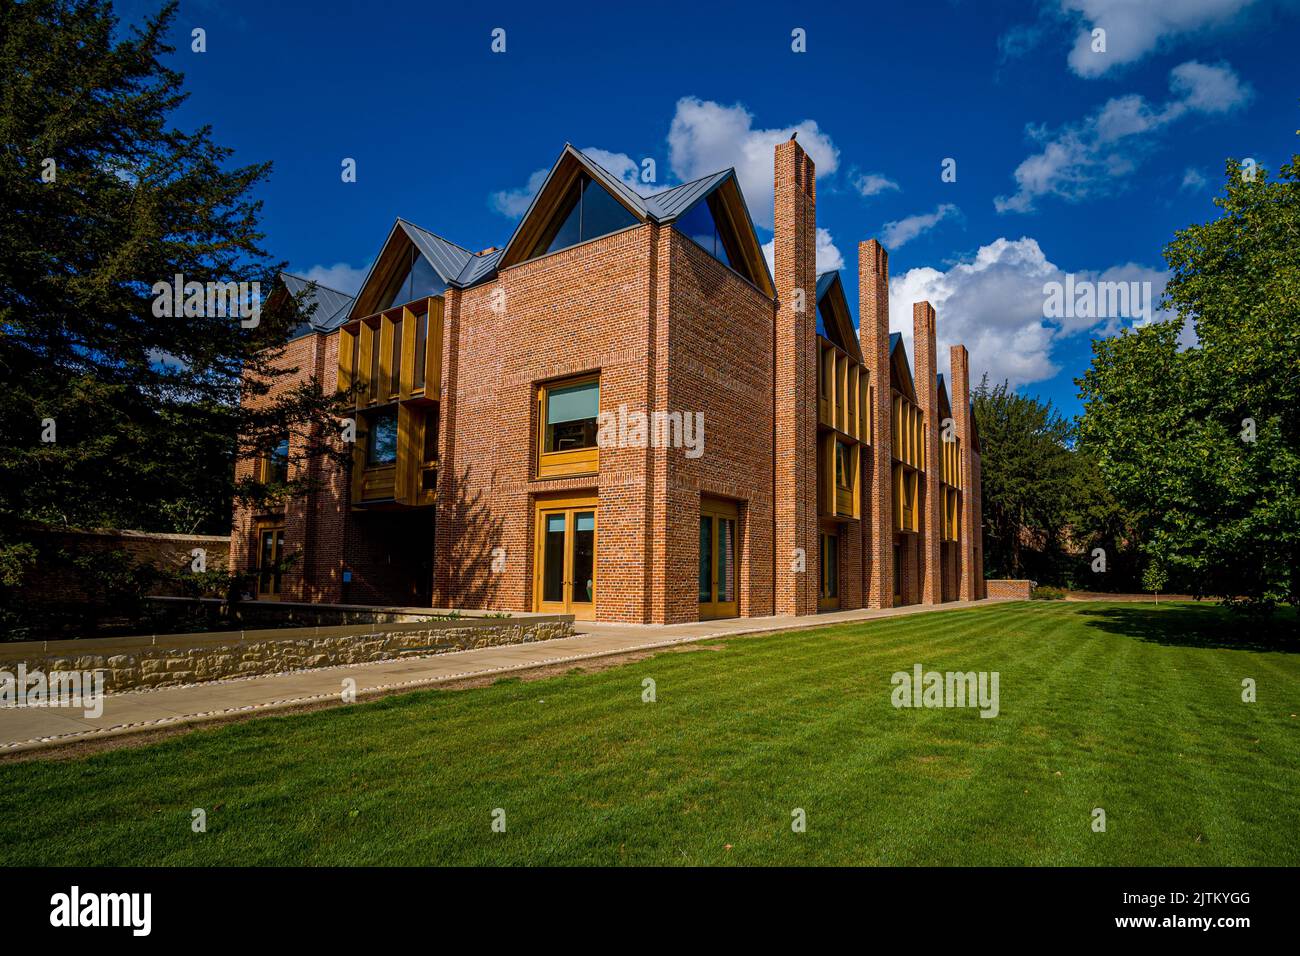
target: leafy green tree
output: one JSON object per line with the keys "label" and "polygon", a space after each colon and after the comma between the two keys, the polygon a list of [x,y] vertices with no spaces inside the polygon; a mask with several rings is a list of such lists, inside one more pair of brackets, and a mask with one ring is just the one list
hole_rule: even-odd
{"label": "leafy green tree", "polygon": [[[297,456],[327,455],[333,397],[315,382],[269,394],[284,373],[282,343],[301,316],[300,299],[262,312],[256,325],[211,310],[177,317],[155,315],[155,284],[182,274],[186,282],[259,282],[267,303],[278,268],[262,248],[261,205],[252,194],[269,177],[269,164],[233,165],[230,150],[214,143],[210,128],[177,129],[169,117],[184,98],[182,75],[165,64],[175,3],[123,36],[106,0],[0,0],[0,272],[0,376],[6,384],[0,415],[0,582],[14,584],[35,556],[26,531],[30,523],[219,532],[229,529],[235,455],[271,445],[288,429],[309,438],[297,446]],[[266,396],[265,407],[255,411],[240,397]]]}
{"label": "leafy green tree", "polygon": [[[1163,304],[1178,317],[1093,343],[1092,365],[1079,383],[1085,406],[1080,435],[1118,502],[1133,516],[1148,564],[1145,578],[1149,587],[1221,597],[1259,609],[1296,601],[1300,575],[1300,427],[1296,416],[1300,373],[1300,157],[1293,157],[1274,182],[1261,167],[1250,176],[1235,160],[1227,163],[1225,188],[1215,202],[1223,214],[1213,221],[1180,230],[1164,252],[1172,273]],[[1188,348],[1179,339],[1186,327],[1195,331],[1196,343]]]}
{"label": "leafy green tree", "polygon": [[1061,551],[1075,477],[1072,451],[1073,425],[1048,403],[1014,393],[1005,382],[990,387],[986,376],[973,392],[975,414],[980,436],[984,557],[986,572],[994,576],[1017,577],[1029,576],[1052,583],[1060,583],[1056,559]]}

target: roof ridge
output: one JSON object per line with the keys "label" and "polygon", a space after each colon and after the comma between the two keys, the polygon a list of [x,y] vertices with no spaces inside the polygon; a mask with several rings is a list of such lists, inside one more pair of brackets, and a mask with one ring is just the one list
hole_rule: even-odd
{"label": "roof ridge", "polygon": [[399,215],[396,217],[397,221],[402,222],[412,227],[462,251],[471,256],[477,255],[464,246],[451,240],[440,234],[419,225],[408,219]]}
{"label": "roof ridge", "polygon": [[280,270],[280,275],[296,279],[305,283],[314,283],[319,288],[353,299],[355,298],[355,294],[350,294],[334,287],[328,286],[316,280],[313,280],[301,275],[284,270]]}

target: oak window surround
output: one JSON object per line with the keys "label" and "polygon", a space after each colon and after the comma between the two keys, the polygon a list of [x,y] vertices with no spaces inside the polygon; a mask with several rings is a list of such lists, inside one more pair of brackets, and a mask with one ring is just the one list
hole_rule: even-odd
{"label": "oak window surround", "polygon": [[538,479],[595,474],[598,470],[598,450],[599,374],[592,374],[543,384],[538,387],[537,475]]}

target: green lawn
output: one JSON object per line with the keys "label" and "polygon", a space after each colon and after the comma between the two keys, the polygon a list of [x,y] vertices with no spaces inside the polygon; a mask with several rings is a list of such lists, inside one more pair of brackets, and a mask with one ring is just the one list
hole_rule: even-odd
{"label": "green lawn", "polygon": [[[0,764],[0,862],[7,864],[1205,864],[1300,864],[1300,656],[1295,646],[1252,647],[1259,633],[1209,606],[1035,602],[945,612],[721,642],[723,649],[666,654],[604,671],[465,691],[430,691],[297,716],[261,719],[74,760]],[[927,669],[1000,672],[1000,716],[986,720],[970,709],[894,709],[890,676],[918,663]],[[207,808],[207,833],[191,832],[191,808]],[[1240,701],[1244,677],[1257,681],[1258,702]],[[656,680],[657,703],[641,702],[645,677]],[[806,811],[807,832],[791,832],[793,809]],[[505,809],[506,833],[492,832],[493,808]],[[1106,811],[1106,833],[1090,827],[1095,807]]]}

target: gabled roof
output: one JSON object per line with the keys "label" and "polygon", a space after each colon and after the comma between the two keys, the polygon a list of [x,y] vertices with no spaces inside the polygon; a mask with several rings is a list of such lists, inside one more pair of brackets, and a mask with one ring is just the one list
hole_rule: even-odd
{"label": "gabled roof", "polygon": [[901,333],[890,333],[890,354],[892,366],[891,381],[903,381],[906,385],[906,389],[899,388],[914,402],[917,398],[909,360],[903,342]]}
{"label": "gabled roof", "polygon": [[278,278],[285,291],[291,296],[296,298],[306,292],[305,298],[300,301],[300,307],[311,312],[306,321],[293,329],[288,336],[292,339],[313,332],[328,332],[339,327],[345,320],[353,302],[353,297],[335,289],[312,283],[309,279],[286,272],[280,272]]}
{"label": "gabled roof", "polygon": [[820,315],[824,315],[831,327],[824,328],[828,338],[861,363],[863,358],[859,341],[853,325],[852,316],[839,272],[833,270],[818,275],[816,285],[816,304]]}
{"label": "gabled roof", "polygon": [[600,184],[639,220],[661,224],[672,223],[718,190],[723,190],[730,207],[744,209],[744,225],[736,224],[744,242],[751,243],[757,254],[751,256],[753,269],[760,270],[757,285],[767,294],[775,296],[775,286],[755,232],[752,219],[733,168],[728,168],[666,190],[642,196],[580,150],[567,142],[497,260],[498,264],[509,266],[524,261],[537,237],[539,225],[532,220],[539,211],[549,212],[569,185],[578,169],[584,171]]}

